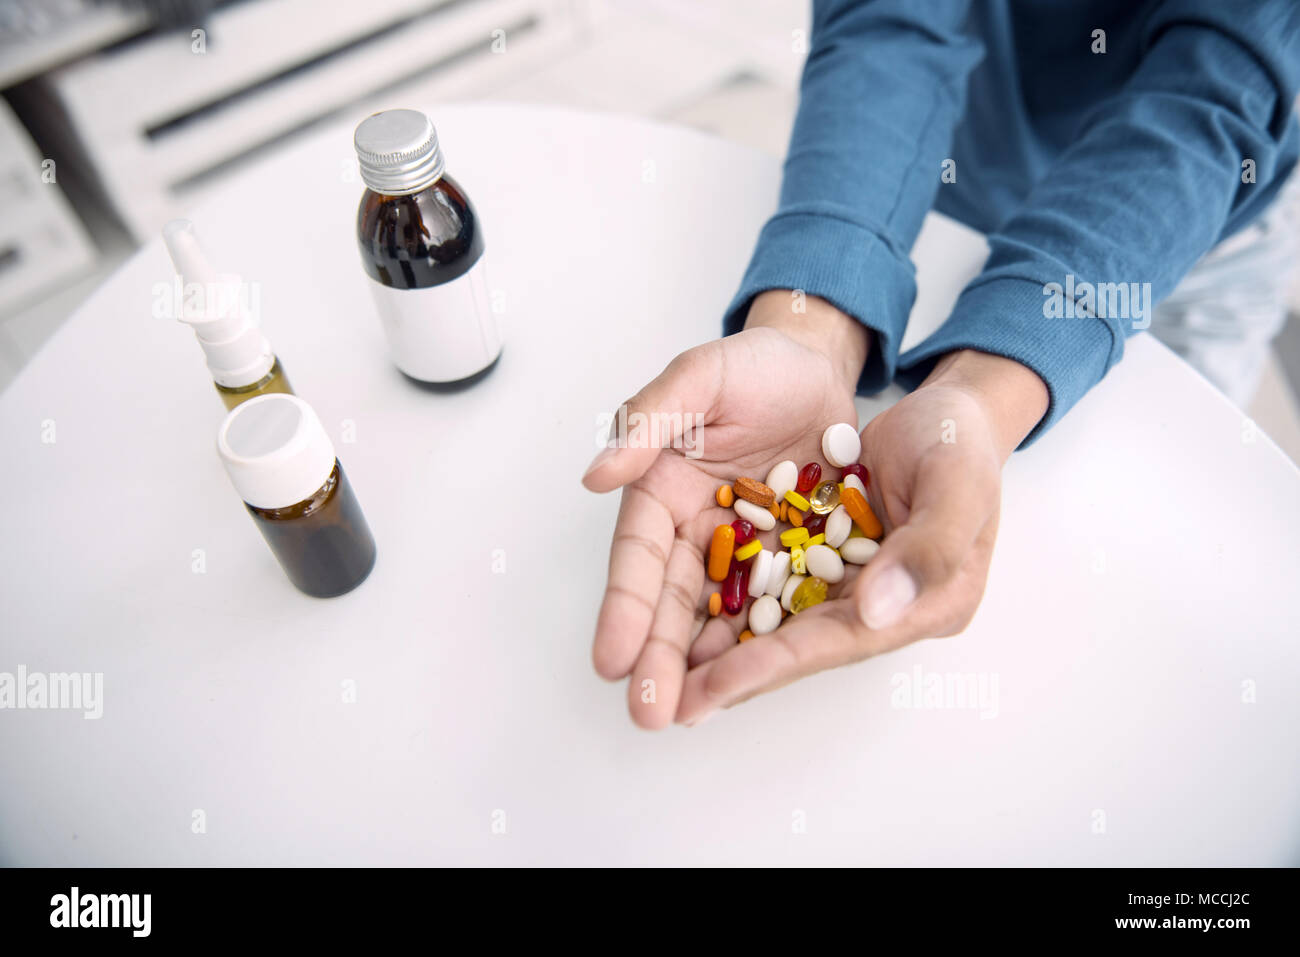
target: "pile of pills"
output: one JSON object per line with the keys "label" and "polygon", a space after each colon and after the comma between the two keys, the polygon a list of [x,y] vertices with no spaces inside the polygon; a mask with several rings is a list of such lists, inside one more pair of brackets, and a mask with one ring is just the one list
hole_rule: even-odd
{"label": "pile of pills", "polygon": [[[740,634],[741,641],[776,630],[787,613],[796,614],[825,600],[829,587],[845,577],[845,563],[864,565],[876,554],[884,529],[866,500],[868,472],[858,461],[862,449],[856,428],[844,422],[829,427],[822,436],[822,452],[828,464],[841,470],[839,481],[824,477],[821,464],[812,461],[800,469],[793,460],[780,462],[769,471],[764,482],[745,476],[716,490],[717,505],[735,510],[737,520],[715,527],[707,554],[707,576],[722,587],[708,598],[709,614],[739,615],[744,609],[746,597],[755,599],[748,611],[748,627]],[[779,533],[780,549],[767,550],[757,536],[760,531],[773,531],[779,522],[789,526]]]}

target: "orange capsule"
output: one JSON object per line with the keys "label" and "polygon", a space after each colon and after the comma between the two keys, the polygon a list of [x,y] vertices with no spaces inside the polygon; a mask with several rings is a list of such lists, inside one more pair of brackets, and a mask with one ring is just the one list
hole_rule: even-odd
{"label": "orange capsule", "polygon": [[724,524],[716,527],[712,537],[708,560],[708,574],[710,579],[717,582],[723,581],[727,576],[734,550],[735,540],[735,531],[730,524]]}
{"label": "orange capsule", "polygon": [[792,505],[787,508],[787,520],[793,527],[803,527],[803,515],[801,511]]}
{"label": "orange capsule", "polygon": [[850,486],[846,486],[841,501],[850,517],[861,529],[866,536],[873,539],[879,539],[883,533],[883,527],[866,500],[858,490]]}
{"label": "orange capsule", "polygon": [[738,640],[742,643],[755,637],[754,633],[749,629],[745,629],[739,634]]}
{"label": "orange capsule", "polygon": [[722,598],[720,592],[713,592],[708,599],[708,608],[710,616],[716,616],[720,614],[722,609]]}
{"label": "orange capsule", "polygon": [[734,493],[731,485],[722,485],[717,489],[715,497],[718,505],[724,508],[730,508],[734,503]]}

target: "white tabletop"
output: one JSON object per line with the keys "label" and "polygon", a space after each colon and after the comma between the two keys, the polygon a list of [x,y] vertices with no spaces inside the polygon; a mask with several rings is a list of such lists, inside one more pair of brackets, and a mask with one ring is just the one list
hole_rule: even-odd
{"label": "white tabletop", "polygon": [[[296,386],[330,428],[379,544],[378,566],[363,587],[339,600],[311,600],[290,587],[231,489],[213,448],[222,410],[189,331],[150,314],[154,283],[171,278],[162,245],[153,242],[102,286],[0,398],[0,608],[0,671],[103,673],[103,718],[55,710],[0,710],[0,862],[26,864],[305,863],[928,863],[1295,864],[1300,850],[1299,473],[1233,406],[1148,336],[1130,341],[1126,358],[1059,426],[1007,467],[1001,533],[983,606],[968,632],[808,679],[688,730],[641,733],[626,718],[623,689],[593,675],[589,648],[618,497],[586,494],[578,479],[596,448],[599,420],[682,349],[714,335],[780,182],[776,161],[702,135],[631,119],[508,107],[443,107],[433,112],[451,171],[472,194],[485,224],[493,286],[504,295],[507,348],[496,372],[454,397],[416,390],[389,365],[355,247],[350,121],[249,169],[221,200],[192,214],[215,263],[261,284],[263,324]],[[935,323],[984,255],[980,238],[932,216],[915,252],[923,289],[909,339]],[[983,708],[897,707],[915,676],[984,676]],[[862,403],[863,419],[896,396]]]}

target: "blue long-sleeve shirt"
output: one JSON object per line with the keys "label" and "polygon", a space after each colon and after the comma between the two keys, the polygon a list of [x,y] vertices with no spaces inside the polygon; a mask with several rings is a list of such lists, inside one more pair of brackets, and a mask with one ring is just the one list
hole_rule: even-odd
{"label": "blue long-sleeve shirt", "polygon": [[[1272,201],[1300,154],[1300,135],[1292,108],[1300,85],[1300,0],[815,0],[811,41],[776,214],[764,226],[742,284],[723,321],[727,334],[740,329],[753,296],[768,289],[797,289],[822,297],[873,330],[876,340],[858,389],[874,393],[895,379],[914,385],[941,354],[966,347],[1015,359],[1037,372],[1050,389],[1050,410],[1026,441],[1030,442],[1064,414],[1122,355],[1124,339],[1142,327],[1140,317],[1111,315],[1082,298],[1063,315],[1044,309],[1048,291],[1146,282],[1157,301],[1216,243],[1247,224]],[[898,348],[915,295],[914,270],[907,254],[929,209],[935,208],[988,234],[992,254],[938,331],[901,357]]]}

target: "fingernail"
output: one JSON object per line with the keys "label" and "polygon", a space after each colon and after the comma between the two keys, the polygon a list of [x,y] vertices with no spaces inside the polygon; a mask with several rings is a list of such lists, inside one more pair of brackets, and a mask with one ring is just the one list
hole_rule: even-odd
{"label": "fingernail", "polygon": [[584,479],[609,461],[618,450],[614,447],[609,447],[602,450],[597,454],[588,467],[583,476]]}
{"label": "fingernail", "polygon": [[870,587],[861,604],[861,615],[867,627],[876,630],[887,628],[898,621],[917,597],[917,586],[911,575],[897,564],[883,571]]}

